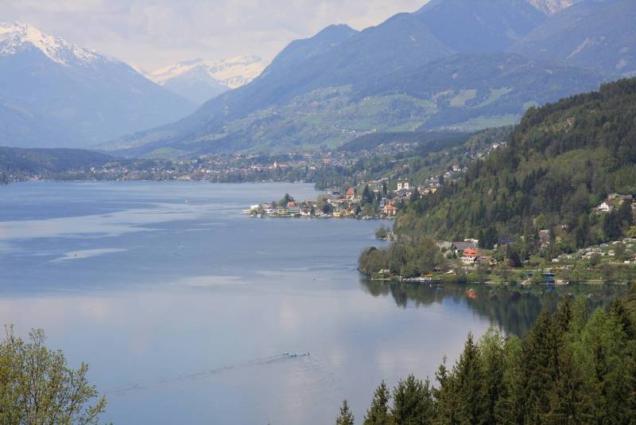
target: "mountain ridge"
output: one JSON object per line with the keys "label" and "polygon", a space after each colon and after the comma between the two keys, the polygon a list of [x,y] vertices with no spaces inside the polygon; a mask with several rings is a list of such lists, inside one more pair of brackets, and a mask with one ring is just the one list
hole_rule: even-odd
{"label": "mountain ridge", "polygon": [[88,65],[97,61],[113,61],[111,59],[99,54],[95,51],[75,46],[61,38],[48,35],[44,33],[34,26],[20,22],[7,23],[5,22],[0,22],[0,56],[10,56],[19,53],[30,46],[35,47],[43,53],[50,59],[57,63],[64,65],[68,65],[71,63]]}
{"label": "mountain ridge", "polygon": [[[463,130],[514,123],[527,107],[566,96],[580,90],[591,90],[604,80],[604,76],[595,72],[566,66],[550,59],[529,59],[524,62],[506,51],[525,37],[534,28],[550,18],[523,0],[472,1],[462,0],[447,0],[429,3],[415,13],[400,13],[373,27],[358,32],[344,25],[329,26],[311,38],[291,42],[252,83],[207,102],[192,115],[176,123],[133,135],[118,141],[117,147],[138,155],[183,155],[219,151],[335,147],[368,132],[455,128]],[[459,84],[458,78],[474,71],[490,80],[487,86],[474,77],[469,84]],[[423,97],[420,80],[427,81],[438,90]],[[447,71],[443,75],[429,65],[437,61]],[[496,64],[487,64],[487,54],[499,55]],[[461,20],[454,21],[454,12],[465,7]],[[444,30],[446,24],[452,29],[461,27],[457,34]],[[462,44],[471,45],[474,52],[466,52]],[[490,34],[481,41],[475,34]],[[507,63],[515,63],[511,75]],[[500,76],[504,79],[499,84],[493,76]],[[519,83],[508,77],[517,75]]]}

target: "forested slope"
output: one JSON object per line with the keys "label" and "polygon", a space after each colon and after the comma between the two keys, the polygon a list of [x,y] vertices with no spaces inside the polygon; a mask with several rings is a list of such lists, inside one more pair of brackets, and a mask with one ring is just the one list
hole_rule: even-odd
{"label": "forested slope", "polygon": [[593,207],[601,203],[609,194],[616,193],[627,195],[636,193],[636,79],[628,79],[605,85],[597,92],[571,97],[543,107],[530,109],[513,133],[507,146],[501,148],[471,166],[462,181],[447,186],[436,194],[411,203],[398,218],[396,229],[403,234],[425,235],[448,239],[479,238],[489,246],[502,238],[509,239],[522,235],[528,244],[535,239],[539,229],[549,229],[558,236],[561,245],[569,248],[580,247],[621,236],[633,219],[629,201],[606,215],[592,213]]}

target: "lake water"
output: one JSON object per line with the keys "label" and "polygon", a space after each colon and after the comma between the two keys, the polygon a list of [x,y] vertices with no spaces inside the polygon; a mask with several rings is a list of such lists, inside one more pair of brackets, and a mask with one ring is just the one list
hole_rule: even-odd
{"label": "lake water", "polygon": [[[251,219],[240,212],[253,203],[278,199],[286,192],[304,200],[317,196],[311,185],[296,184],[114,183],[63,183],[37,182],[0,187],[0,323],[14,324],[20,336],[32,328],[44,328],[51,347],[62,349],[74,367],[84,360],[90,364],[90,379],[109,400],[107,419],[117,424],[247,424],[315,425],[332,423],[342,399],[348,398],[360,420],[375,387],[384,379],[391,385],[412,372],[421,377],[432,375],[444,355],[454,362],[469,331],[479,337],[492,325],[511,333],[524,333],[545,303],[553,303],[557,294],[514,292],[477,287],[477,297],[467,297],[465,286],[437,287],[368,283],[356,273],[357,256],[363,248],[376,243],[373,237],[378,221]],[[613,291],[599,287],[590,297],[599,302]],[[295,358],[283,353],[311,353]]]}

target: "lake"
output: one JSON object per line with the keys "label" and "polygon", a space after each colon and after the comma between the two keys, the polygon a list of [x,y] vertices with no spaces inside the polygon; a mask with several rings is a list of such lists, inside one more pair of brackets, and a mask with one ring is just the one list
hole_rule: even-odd
{"label": "lake", "polygon": [[[437,287],[366,282],[356,271],[356,259],[363,248],[378,243],[373,237],[378,221],[251,219],[240,213],[251,204],[280,198],[287,192],[299,199],[314,199],[318,193],[308,184],[228,184],[131,182],[121,183],[73,183],[33,182],[0,187],[0,323],[15,325],[18,334],[25,336],[32,327],[45,329],[50,347],[63,349],[73,367],[84,361],[90,364],[90,379],[110,401],[105,419],[118,424],[250,424],[313,425],[333,423],[341,399],[348,398],[360,420],[375,388],[383,379],[392,385],[412,372],[421,377],[432,376],[444,355],[454,362],[469,331],[479,337],[492,325],[510,333],[524,333],[544,305],[556,303],[557,293],[547,290],[517,292],[479,287],[468,297],[463,286]],[[586,295],[600,303],[614,292],[612,288],[600,287]]]}

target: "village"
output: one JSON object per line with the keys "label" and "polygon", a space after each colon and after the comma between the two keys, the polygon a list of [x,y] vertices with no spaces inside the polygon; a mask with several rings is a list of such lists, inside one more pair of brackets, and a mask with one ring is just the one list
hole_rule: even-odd
{"label": "village", "polygon": [[469,283],[482,283],[490,285],[507,284],[526,286],[539,285],[562,286],[574,283],[596,284],[628,282],[636,278],[636,237],[627,237],[619,240],[581,249],[571,254],[563,254],[551,260],[536,256],[513,267],[503,254],[505,247],[490,249],[479,248],[479,240],[470,239],[452,242],[438,240],[437,244],[446,259],[445,266],[423,275],[406,277],[394,274],[390,269],[382,269],[370,276],[371,280],[420,284]]}
{"label": "village", "polygon": [[[467,239],[456,241],[435,241],[445,260],[430,273],[402,276],[389,269],[382,269],[370,275],[372,280],[423,283],[467,282],[493,284],[517,284],[524,286],[540,284],[557,286],[578,283],[596,284],[629,282],[636,278],[636,226],[630,227],[625,237],[575,250],[561,251],[562,238],[567,226],[562,225],[554,229],[542,229],[538,231],[536,242],[539,251],[523,261],[518,254],[511,254],[512,240],[501,238],[490,248],[485,247],[483,241],[475,239]],[[593,210],[596,215],[607,215],[622,208],[630,212],[636,220],[636,205],[633,201],[633,196],[613,193],[608,195],[606,199]],[[393,240],[391,230],[382,228],[377,235],[379,239]]]}
{"label": "village", "polygon": [[408,180],[399,180],[393,185],[394,189],[389,191],[390,181],[387,177],[382,179],[366,182],[356,187],[350,187],[343,191],[337,190],[330,190],[319,196],[317,200],[303,201],[298,201],[287,193],[280,201],[273,201],[252,206],[244,212],[252,217],[299,218],[350,218],[367,220],[372,219],[393,219],[401,207],[414,199],[435,193],[441,185],[438,181],[432,181],[427,186],[413,187]]}

